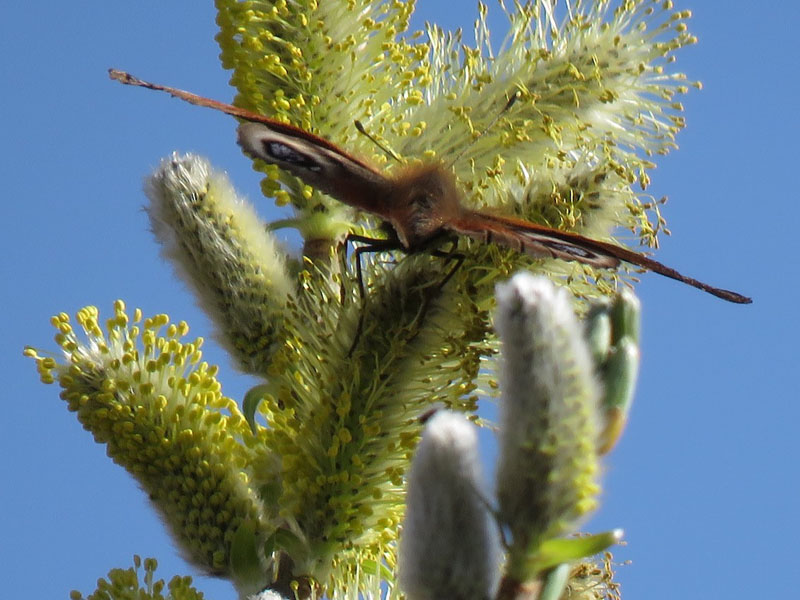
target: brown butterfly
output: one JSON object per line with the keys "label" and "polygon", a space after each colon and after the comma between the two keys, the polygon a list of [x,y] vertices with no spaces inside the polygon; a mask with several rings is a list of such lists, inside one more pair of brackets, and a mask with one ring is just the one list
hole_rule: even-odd
{"label": "brown butterfly", "polygon": [[547,257],[580,262],[594,267],[613,268],[626,262],[687,284],[733,303],[752,303],[751,298],[698,281],[641,254],[615,245],[515,218],[500,216],[464,207],[453,175],[441,164],[435,163],[409,168],[398,174],[389,176],[349,154],[329,141],[303,130],[231,105],[205,98],[185,91],[140,80],[127,73],[110,69],[111,78],[123,83],[163,91],[196,105],[213,108],[244,120],[238,129],[238,143],[248,155],[279,166],[310,185],[351,206],[378,216],[392,226],[402,249],[410,252],[418,250],[443,233],[449,232],[467,236],[488,243],[497,243],[536,257]]}

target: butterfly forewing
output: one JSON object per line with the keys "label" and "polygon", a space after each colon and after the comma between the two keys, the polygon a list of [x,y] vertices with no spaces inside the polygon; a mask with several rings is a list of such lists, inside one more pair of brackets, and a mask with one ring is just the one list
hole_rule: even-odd
{"label": "butterfly forewing", "polygon": [[276,165],[298,177],[307,184],[351,206],[386,217],[382,212],[381,200],[387,197],[391,188],[391,182],[379,172],[345,154],[315,143],[305,138],[281,131],[262,123],[247,122],[238,127],[238,143],[248,155]]}

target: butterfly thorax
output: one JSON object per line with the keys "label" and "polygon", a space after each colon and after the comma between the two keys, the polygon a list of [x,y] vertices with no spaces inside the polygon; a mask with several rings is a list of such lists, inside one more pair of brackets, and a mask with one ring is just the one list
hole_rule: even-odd
{"label": "butterfly thorax", "polygon": [[388,220],[395,229],[402,244],[409,250],[417,249],[439,234],[447,223],[460,214],[461,210],[460,195],[453,175],[440,164],[429,164],[410,168],[393,178],[390,196],[387,200],[388,212]]}

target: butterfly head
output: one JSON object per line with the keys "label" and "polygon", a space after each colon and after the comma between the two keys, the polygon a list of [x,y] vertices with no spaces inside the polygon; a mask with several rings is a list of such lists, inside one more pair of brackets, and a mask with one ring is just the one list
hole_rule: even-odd
{"label": "butterfly head", "polygon": [[389,220],[394,227],[402,243],[408,248],[417,248],[440,233],[447,223],[460,214],[461,208],[460,193],[453,175],[439,163],[431,163],[407,168],[392,178],[392,188],[390,196],[386,199],[391,213]]}

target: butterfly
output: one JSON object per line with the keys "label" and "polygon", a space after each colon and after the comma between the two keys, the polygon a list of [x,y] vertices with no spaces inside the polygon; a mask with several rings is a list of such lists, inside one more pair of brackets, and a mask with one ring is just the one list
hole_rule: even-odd
{"label": "butterfly", "polygon": [[753,302],[751,298],[701,282],[637,252],[609,243],[519,219],[471,209],[464,205],[453,174],[442,163],[431,163],[407,168],[396,174],[387,175],[369,164],[353,156],[329,141],[297,127],[268,118],[235,106],[206,98],[181,90],[144,81],[122,71],[109,69],[110,77],[122,83],[165,92],[193,104],[216,109],[243,120],[238,129],[238,143],[249,156],[276,165],[301,179],[305,183],[350,206],[377,216],[392,226],[402,250],[413,252],[425,247],[431,240],[448,233],[469,237],[485,243],[495,243],[535,257],[545,257],[577,262],[599,268],[614,268],[625,262],[679,281],[731,302],[744,304]]}

